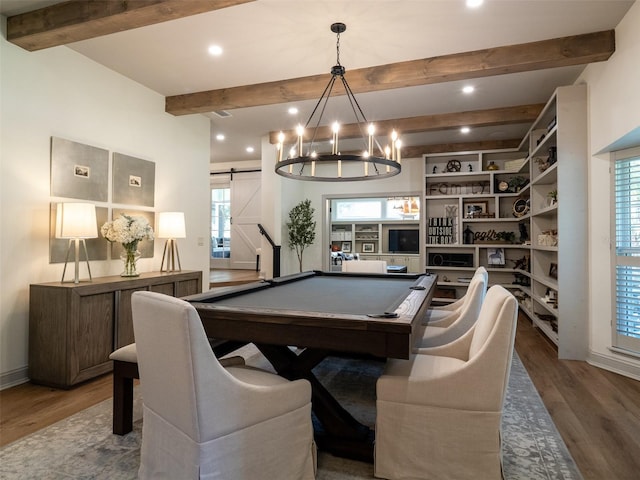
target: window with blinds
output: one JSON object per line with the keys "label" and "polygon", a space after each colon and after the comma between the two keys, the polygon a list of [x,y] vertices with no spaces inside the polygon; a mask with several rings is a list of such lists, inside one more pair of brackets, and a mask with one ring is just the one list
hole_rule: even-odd
{"label": "window with blinds", "polygon": [[640,353],[640,148],[615,152],[614,159],[615,225],[615,327],[613,337],[613,346],[619,348]]}

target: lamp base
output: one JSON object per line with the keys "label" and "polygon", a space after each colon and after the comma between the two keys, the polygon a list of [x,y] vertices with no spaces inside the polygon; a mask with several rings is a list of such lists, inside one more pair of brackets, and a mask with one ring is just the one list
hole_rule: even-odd
{"label": "lamp base", "polygon": [[79,277],[80,247],[80,240],[83,246],[86,260],[89,277],[89,282],[93,281],[90,269],[90,265],[88,259],[88,254],[85,239],[75,238],[77,239],[70,239],[69,242],[62,275],[61,283],[64,283],[64,279],[68,262],[69,254],[73,241],[75,253],[74,272],[74,278],[73,283],[77,284],[80,283]]}
{"label": "lamp base", "polygon": [[[168,239],[165,243],[160,272],[170,272],[181,271],[181,267],[177,243],[175,239]],[[165,266],[165,259],[166,261],[166,269]],[[176,259],[177,261],[177,269],[176,266]]]}

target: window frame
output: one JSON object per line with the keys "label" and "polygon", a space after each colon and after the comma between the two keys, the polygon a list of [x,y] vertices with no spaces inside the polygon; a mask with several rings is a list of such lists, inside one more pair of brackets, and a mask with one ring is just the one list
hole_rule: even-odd
{"label": "window frame", "polygon": [[[330,205],[330,221],[334,223],[341,222],[349,223],[368,222],[375,222],[414,223],[420,221],[421,209],[420,196],[416,195],[371,196],[362,196],[337,196],[329,199]],[[363,203],[378,204],[378,214],[374,215],[340,217],[341,208],[340,204],[360,204]],[[418,210],[413,210],[405,215],[401,214],[395,215],[389,213],[394,205],[397,207],[401,204],[414,206]]]}
{"label": "window frame", "polygon": [[[640,147],[626,149],[612,152],[611,157],[611,190],[612,194],[611,203],[611,237],[612,241],[611,256],[611,316],[611,338],[613,350],[640,357],[640,338],[620,333],[618,327],[619,322],[618,315],[619,308],[618,295],[618,267],[629,267],[637,270],[638,278],[637,284],[640,290],[640,253],[636,256],[628,255],[618,255],[618,237],[617,233],[618,219],[617,184],[616,180],[618,163],[636,159],[640,160]],[[640,177],[637,185],[640,189]]]}

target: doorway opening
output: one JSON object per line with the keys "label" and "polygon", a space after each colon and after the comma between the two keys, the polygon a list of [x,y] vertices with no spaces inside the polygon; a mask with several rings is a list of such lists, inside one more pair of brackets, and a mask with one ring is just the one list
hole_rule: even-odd
{"label": "doorway opening", "polygon": [[229,185],[223,185],[220,184],[211,186],[211,249],[210,268],[217,268],[228,269],[230,265],[231,247],[231,190]]}

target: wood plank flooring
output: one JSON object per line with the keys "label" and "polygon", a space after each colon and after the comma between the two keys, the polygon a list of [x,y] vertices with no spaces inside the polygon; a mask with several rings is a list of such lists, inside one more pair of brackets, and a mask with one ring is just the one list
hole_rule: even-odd
{"label": "wood plank flooring", "polygon": [[[523,316],[519,319],[516,340],[516,349],[539,392],[557,427],[586,480],[637,480],[640,476],[640,382],[591,366],[584,362],[558,360],[556,347]],[[27,383],[0,392],[0,447],[111,397],[112,393],[112,378],[109,374],[67,391],[48,388]],[[220,273],[223,282],[236,282],[233,272]],[[239,271],[240,275],[246,275],[248,271]]]}
{"label": "wood plank flooring", "polygon": [[236,270],[214,269],[210,271],[210,288],[215,288],[219,287],[236,285],[255,281],[259,280],[259,272],[252,270]]}

